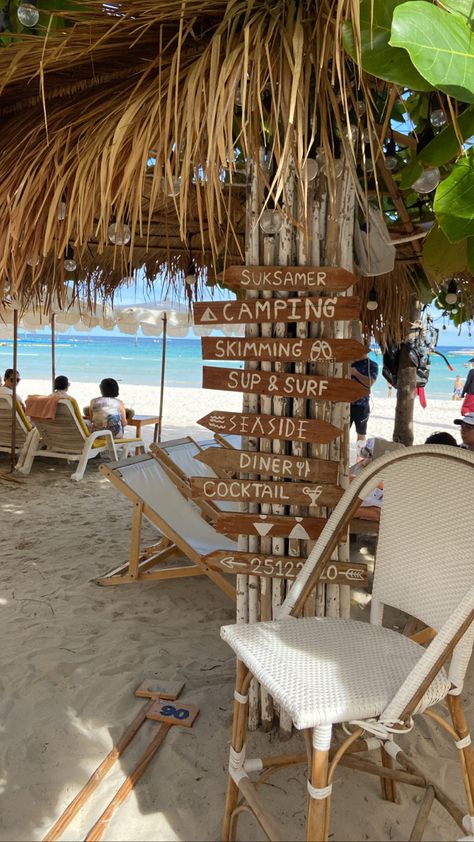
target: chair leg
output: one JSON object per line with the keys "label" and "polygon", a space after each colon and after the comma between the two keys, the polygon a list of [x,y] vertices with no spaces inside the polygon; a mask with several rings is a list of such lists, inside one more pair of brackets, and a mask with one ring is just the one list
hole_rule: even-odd
{"label": "chair leg", "polygon": [[331,725],[315,727],[313,731],[313,745],[311,771],[311,779],[308,783],[309,800],[308,805],[307,828],[306,838],[308,842],[327,842],[329,829],[329,815],[331,788],[328,784],[328,765],[332,731]]}
{"label": "chair leg", "polygon": [[466,741],[466,745],[459,747],[461,755],[462,777],[466,792],[470,815],[474,815],[474,757],[470,741],[470,737],[461,700],[459,695],[447,695],[447,702],[454,728],[459,737],[459,741]]}
{"label": "chair leg", "polygon": [[[400,802],[400,795],[396,781],[392,779],[380,777],[382,794],[382,798],[388,801],[399,804]],[[386,768],[393,768],[393,763],[392,758],[385,750],[382,745],[380,750],[381,754],[381,759],[382,765]]]}
{"label": "chair leg", "polygon": [[[248,697],[245,691],[248,690],[248,671],[243,663],[237,661],[237,673],[234,698],[233,727],[232,732],[231,753],[240,754],[244,749],[246,744],[248,711]],[[239,787],[229,772],[227,786],[222,837],[223,842],[235,842],[236,819],[234,812],[237,806],[239,795]]]}

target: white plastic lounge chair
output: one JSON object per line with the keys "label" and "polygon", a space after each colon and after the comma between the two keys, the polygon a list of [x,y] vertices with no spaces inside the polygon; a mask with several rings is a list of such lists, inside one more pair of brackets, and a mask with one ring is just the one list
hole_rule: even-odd
{"label": "white plastic lounge chair", "polygon": [[[219,534],[202,516],[199,509],[182,495],[162,465],[151,455],[143,455],[99,467],[105,476],[134,504],[131,550],[128,563],[110,572],[97,580],[98,584],[107,585],[193,576],[205,574],[231,598],[235,600],[235,587],[222,574],[210,570],[204,559],[207,554],[217,550],[235,551],[237,545],[225,536]],[[143,515],[161,532],[161,541],[155,546],[140,552],[140,538]],[[192,565],[155,570],[151,569],[178,550],[191,561]]]}
{"label": "white plastic lounge chair", "polygon": [[25,457],[19,471],[29,475],[35,456],[64,459],[79,462],[76,470],[70,478],[79,482],[83,477],[88,461],[104,451],[108,451],[112,459],[117,460],[117,450],[125,457],[132,448],[144,447],[143,440],[136,438],[114,438],[109,430],[102,430],[91,433],[87,428],[81,415],[77,402],[72,398],[62,398],[57,404],[56,417],[52,420],[38,419]]}
{"label": "white plastic lounge chair", "polygon": [[[21,405],[17,399],[16,404],[15,455],[18,455],[17,468],[21,467],[30,443],[33,432],[33,428],[25,415]],[[0,451],[8,453],[11,453],[12,443],[12,397],[3,393],[0,397]]]}
{"label": "white plastic lounge chair", "polygon": [[[252,674],[291,717],[296,729],[308,729],[307,751],[298,758],[310,767],[307,839],[323,841],[328,839],[331,790],[337,763],[381,776],[385,799],[396,801],[395,780],[427,788],[411,839],[421,839],[433,798],[445,807],[470,840],[474,831],[474,761],[460,695],[474,639],[474,602],[472,525],[474,518],[474,454],[452,447],[422,445],[387,454],[374,462],[351,485],[338,504],[292,588],[275,621],[223,627],[220,634],[238,655],[233,731],[223,839],[235,839],[235,823],[242,808],[249,808],[270,839],[281,838],[277,821],[266,812],[261,793],[250,780],[248,773],[284,765],[285,758],[246,759],[247,694]],[[359,503],[382,478],[384,482],[384,504],[381,517],[370,622],[301,616],[304,603]],[[451,735],[459,751],[470,816],[455,805],[437,784],[432,782],[398,746],[395,735],[412,730],[414,716],[424,712]],[[426,649],[420,645],[420,632],[411,638],[381,625],[386,604],[419,618],[435,637]],[[444,699],[452,719],[450,724],[429,709]],[[375,750],[382,754],[382,766],[359,757],[353,752]],[[333,727],[344,722],[347,729],[338,748],[332,746]],[[285,761],[296,763],[294,755]]]}
{"label": "white plastic lounge chair", "polygon": [[[194,476],[213,477],[219,476],[211,467],[195,459],[195,456],[205,449],[191,437],[187,437],[151,445],[150,449],[153,455],[158,459],[180,491],[189,499],[193,499],[191,494],[190,477]],[[230,512],[239,511],[239,504],[231,501],[211,501],[200,498],[192,500],[201,510],[206,518],[212,521],[223,511]],[[227,476],[224,471],[220,476]]]}

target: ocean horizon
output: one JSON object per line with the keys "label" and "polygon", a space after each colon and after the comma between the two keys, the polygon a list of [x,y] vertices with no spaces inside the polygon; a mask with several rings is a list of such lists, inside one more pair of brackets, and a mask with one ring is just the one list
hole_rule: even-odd
{"label": "ocean horizon", "polygon": [[[161,376],[162,354],[162,339],[150,337],[119,336],[81,336],[69,334],[59,334],[56,338],[56,373],[67,375],[71,382],[98,382],[105,377],[113,377],[119,382],[135,385],[159,386]],[[169,337],[167,341],[165,378],[166,386],[178,388],[201,387],[202,377],[201,342],[199,338],[186,339]],[[431,357],[430,376],[426,390],[427,396],[436,399],[447,399],[451,397],[455,378],[459,374],[464,381],[470,367],[468,361],[474,354],[474,348],[460,348],[452,346],[439,346],[438,350],[447,357],[454,370],[450,371],[444,359],[434,353]],[[51,378],[51,341],[49,335],[36,335],[23,334],[18,340],[18,368],[23,379],[43,380]],[[370,355],[379,365],[379,376],[373,388],[373,396],[387,397],[387,383],[382,375],[382,357],[371,351]],[[0,372],[12,365],[12,340],[1,340],[0,345]],[[206,365],[225,366],[224,361],[205,361]],[[229,367],[240,367],[239,363],[229,362]]]}

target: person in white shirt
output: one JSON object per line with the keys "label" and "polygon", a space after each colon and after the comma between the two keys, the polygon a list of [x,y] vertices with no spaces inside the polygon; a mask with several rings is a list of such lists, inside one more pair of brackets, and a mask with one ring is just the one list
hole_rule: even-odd
{"label": "person in white shirt", "polygon": [[64,398],[71,397],[68,392],[69,386],[70,388],[70,383],[67,377],[62,375],[60,375],[55,378],[54,383],[54,388],[53,395],[57,395]]}
{"label": "person in white shirt", "polygon": [[[13,393],[14,378],[16,377],[17,386],[21,379],[19,372],[10,368],[5,370],[4,377],[4,382],[3,386],[0,386],[0,394],[12,395]],[[17,390],[16,397],[19,402],[25,411],[25,404],[23,400]]]}

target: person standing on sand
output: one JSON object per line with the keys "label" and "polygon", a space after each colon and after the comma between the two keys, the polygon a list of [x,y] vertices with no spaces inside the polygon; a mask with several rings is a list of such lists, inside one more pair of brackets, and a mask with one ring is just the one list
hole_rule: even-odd
{"label": "person standing on sand", "polygon": [[474,412],[474,356],[469,361],[471,367],[463,387],[461,395],[464,399],[461,409],[461,415],[465,415]]}
{"label": "person standing on sand", "polygon": [[351,379],[353,379],[369,389],[369,394],[351,403],[350,408],[350,427],[354,422],[357,436],[356,453],[356,462],[361,460],[360,452],[365,443],[366,439],[367,426],[370,413],[370,405],[369,400],[370,394],[370,390],[378,375],[378,364],[369,359],[368,353],[360,359],[354,362],[351,367]]}
{"label": "person standing on sand", "polygon": [[463,381],[459,374],[457,375],[455,380],[452,397],[452,401],[461,399],[462,395],[463,385]]}

